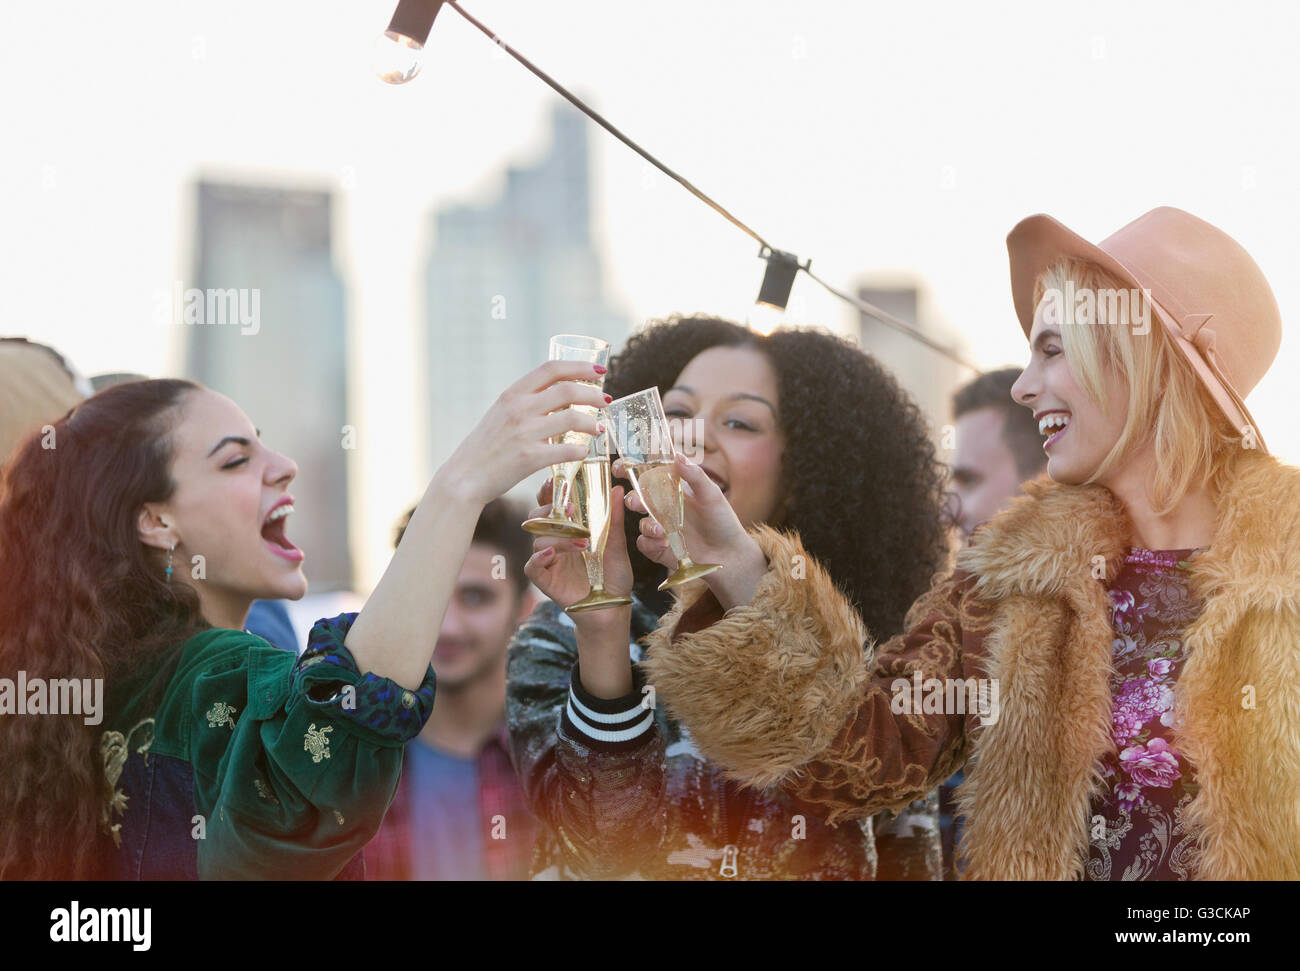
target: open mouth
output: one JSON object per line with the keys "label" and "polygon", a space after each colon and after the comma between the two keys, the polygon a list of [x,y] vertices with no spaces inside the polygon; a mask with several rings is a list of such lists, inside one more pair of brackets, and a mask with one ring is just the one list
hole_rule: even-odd
{"label": "open mouth", "polygon": [[1070,423],[1071,416],[1068,412],[1060,411],[1054,411],[1041,416],[1039,420],[1039,433],[1048,436],[1043,445],[1044,451],[1056,443],[1066,431]]}
{"label": "open mouth", "polygon": [[304,554],[286,536],[286,519],[295,511],[292,502],[282,502],[271,510],[262,524],[261,534],[265,544],[270,551],[287,560],[297,563],[304,559]]}
{"label": "open mouth", "polygon": [[724,495],[727,495],[729,484],[727,480],[711,470],[705,469],[706,475],[717,484]]}

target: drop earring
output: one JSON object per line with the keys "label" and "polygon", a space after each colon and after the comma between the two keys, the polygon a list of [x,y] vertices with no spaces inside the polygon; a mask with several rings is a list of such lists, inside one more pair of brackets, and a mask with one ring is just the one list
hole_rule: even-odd
{"label": "drop earring", "polygon": [[172,560],[175,547],[173,543],[168,552],[168,557],[166,571],[166,582],[170,583],[173,572]]}

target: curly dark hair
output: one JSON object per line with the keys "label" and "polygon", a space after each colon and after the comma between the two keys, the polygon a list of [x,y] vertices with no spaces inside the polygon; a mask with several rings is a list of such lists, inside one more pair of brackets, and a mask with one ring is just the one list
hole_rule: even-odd
{"label": "curly dark hair", "polygon": [[[10,676],[20,670],[35,678],[103,678],[110,699],[121,677],[167,656],[153,680],[153,691],[168,677],[181,653],[174,648],[206,625],[192,587],[166,583],[161,552],[142,545],[137,532],[138,512],[145,502],[163,502],[173,493],[171,432],[184,398],[199,386],[184,380],[157,380],[118,385],[82,401],[47,430],[32,433],[10,458],[0,475],[0,670]],[[112,788],[106,779],[99,744],[102,727],[86,726],[82,717],[65,715],[45,718],[0,718],[0,765],[5,765],[6,781],[0,788],[0,879],[83,879],[104,877],[103,860],[113,847],[104,834]]]}
{"label": "curly dark hair", "polygon": [[[930,585],[933,575],[945,565],[948,547],[942,501],[947,469],[937,458],[921,410],[879,361],[842,338],[818,329],[781,329],[766,337],[725,319],[695,314],[656,321],[631,337],[610,363],[604,389],[616,398],[653,386],[666,391],[695,356],[716,346],[752,346],[767,356],[778,379],[779,423],[786,443],[782,461],[782,505],[779,520],[768,525],[798,533],[806,548],[826,569],[855,606],[874,637],[889,637],[901,630],[907,609]],[[628,515],[625,520],[638,595],[654,603],[654,589],[666,572],[635,549],[638,516]]]}

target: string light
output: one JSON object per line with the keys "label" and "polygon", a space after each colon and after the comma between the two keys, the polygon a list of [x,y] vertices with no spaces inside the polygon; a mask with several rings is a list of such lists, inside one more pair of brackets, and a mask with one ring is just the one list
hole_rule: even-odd
{"label": "string light", "polygon": [[756,302],[784,311],[788,303],[796,275],[801,267],[795,254],[765,247],[758,254],[767,264],[759,294]]}
{"label": "string light", "polygon": [[865,301],[843,292],[811,272],[811,258],[801,264],[794,254],[777,249],[751,228],[636,143],[470,14],[455,0],[400,0],[388,29],[379,39],[397,50],[397,56],[390,58],[391,70],[379,76],[393,84],[406,83],[418,74],[420,57],[437,12],[444,6],[452,8],[505,52],[614,137],[760,244],[760,256],[767,264],[754,316],[770,320],[773,312],[780,318],[789,299],[795,277],[800,270],[829,292],[868,316],[909,336],[975,373],[980,371],[956,352],[923,334],[910,324]]}
{"label": "string light", "polygon": [[420,72],[424,47],[437,14],[443,5],[443,0],[400,0],[388,27],[375,41],[372,66],[380,79],[391,84],[403,84],[413,79]]}

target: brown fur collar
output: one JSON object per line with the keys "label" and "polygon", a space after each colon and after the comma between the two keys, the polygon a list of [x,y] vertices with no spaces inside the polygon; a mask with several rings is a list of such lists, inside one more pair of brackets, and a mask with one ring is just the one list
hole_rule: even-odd
{"label": "brown fur collar", "polygon": [[[1131,527],[1119,503],[1103,488],[1058,485],[1043,478],[1026,486],[1026,495],[984,528],[958,559],[958,567],[976,575],[975,594],[993,605],[995,617],[985,640],[989,676],[1001,679],[1002,717],[975,738],[975,760],[958,797],[968,817],[964,848],[972,878],[1071,878],[1081,875],[1091,826],[1085,811],[1098,784],[1097,762],[1111,747],[1111,634],[1108,601],[1101,579],[1115,576],[1127,547]],[[1195,767],[1199,791],[1184,820],[1196,835],[1199,853],[1196,875],[1207,879],[1300,879],[1300,471],[1256,452],[1242,452],[1222,501],[1211,547],[1189,565],[1193,584],[1206,606],[1184,634],[1190,653],[1176,690],[1175,745]]]}

